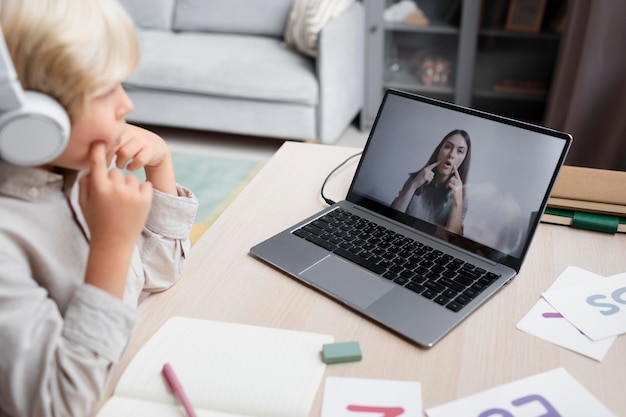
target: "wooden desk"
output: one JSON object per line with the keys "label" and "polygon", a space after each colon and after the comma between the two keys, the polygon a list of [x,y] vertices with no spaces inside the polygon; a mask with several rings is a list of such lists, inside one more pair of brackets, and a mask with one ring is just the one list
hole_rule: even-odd
{"label": "wooden desk", "polygon": [[[141,320],[122,360],[115,370],[111,388],[132,357],[167,318],[178,315],[332,334],[337,342],[359,340],[364,356],[361,362],[326,366],[326,375],[405,380],[416,380],[422,383],[424,409],[472,394],[508,382],[562,366],[617,415],[626,416],[626,336],[619,337],[601,363],[554,345],[515,329],[515,325],[537,301],[541,295],[567,266],[574,265],[602,275],[610,275],[626,271],[626,235],[610,235],[545,224],[540,226],[523,269],[516,279],[431,349],[422,349],[387,331],[278,271],[251,257],[248,252],[253,245],[325,207],[319,193],[322,182],[331,170],[358,149],[286,142],[275,155],[194,247],[181,281],[168,291],[150,297],[140,305]],[[344,197],[357,164],[355,159],[339,171],[327,184],[326,195],[336,201]],[[322,383],[309,416],[319,416],[322,397]]]}

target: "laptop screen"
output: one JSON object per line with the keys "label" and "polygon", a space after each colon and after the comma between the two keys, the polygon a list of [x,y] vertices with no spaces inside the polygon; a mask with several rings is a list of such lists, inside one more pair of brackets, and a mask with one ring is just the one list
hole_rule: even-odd
{"label": "laptop screen", "polygon": [[385,95],[346,199],[457,246],[519,270],[548,198],[551,188],[571,142],[571,137],[564,133],[427,98],[389,89]]}

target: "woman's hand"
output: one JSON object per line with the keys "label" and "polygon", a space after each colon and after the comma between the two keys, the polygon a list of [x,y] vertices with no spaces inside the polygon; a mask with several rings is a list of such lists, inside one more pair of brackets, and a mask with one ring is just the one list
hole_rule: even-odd
{"label": "woman's hand", "polygon": [[144,168],[146,175],[146,179],[151,182],[154,188],[162,192],[176,195],[177,193],[173,166],[169,149],[163,139],[154,133],[142,128],[128,124],[128,128],[123,134],[120,146],[116,150],[116,164],[118,168],[126,167],[127,170],[132,171],[142,168]]}
{"label": "woman's hand", "polygon": [[423,186],[430,184],[433,180],[436,174],[432,171],[440,164],[440,161],[435,162],[435,163],[428,165],[421,170],[413,179],[411,185],[413,189],[413,193]]}
{"label": "woman's hand", "polygon": [[461,178],[458,172],[456,167],[454,165],[452,175],[447,184],[447,188],[452,191],[452,197],[455,204],[462,204],[463,194],[463,183]]}
{"label": "woman's hand", "polygon": [[463,205],[463,183],[456,167],[453,167],[453,173],[446,186],[451,192],[452,198],[452,205],[448,219],[447,226],[446,224],[447,229],[461,236],[463,232],[463,221],[462,217]]}
{"label": "woman's hand", "polygon": [[435,176],[434,169],[441,163],[438,161],[429,165],[428,165],[418,172],[411,180],[406,182],[399,194],[392,202],[391,207],[397,210],[404,212],[406,211],[415,193],[422,187],[432,182]]}

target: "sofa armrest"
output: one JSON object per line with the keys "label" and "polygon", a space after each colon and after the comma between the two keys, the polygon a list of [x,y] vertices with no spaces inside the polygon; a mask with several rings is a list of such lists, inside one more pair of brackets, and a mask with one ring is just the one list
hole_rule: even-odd
{"label": "sofa armrest", "polygon": [[318,139],[323,143],[329,143],[334,142],[362,108],[364,84],[364,9],[361,2],[355,2],[349,9],[326,24],[319,34],[318,56],[316,62],[320,92],[318,116]]}

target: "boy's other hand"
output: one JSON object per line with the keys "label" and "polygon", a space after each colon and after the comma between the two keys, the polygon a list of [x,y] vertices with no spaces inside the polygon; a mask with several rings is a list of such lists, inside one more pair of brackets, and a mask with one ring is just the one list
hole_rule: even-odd
{"label": "boy's other hand", "polygon": [[126,130],[122,136],[121,142],[116,151],[116,164],[118,168],[126,167],[127,170],[132,171],[139,169],[144,168],[147,180],[151,182],[154,188],[165,193],[176,195],[177,193],[174,171],[170,151],[165,141],[159,136],[154,133],[142,128],[128,124]]}
{"label": "boy's other hand", "polygon": [[142,168],[155,168],[165,162],[169,162],[171,156],[168,148],[163,139],[151,131],[132,125],[128,124],[125,132],[123,133],[121,143],[116,151],[116,164],[119,169],[126,167],[127,170],[132,171]]}

